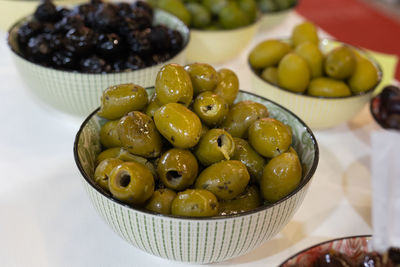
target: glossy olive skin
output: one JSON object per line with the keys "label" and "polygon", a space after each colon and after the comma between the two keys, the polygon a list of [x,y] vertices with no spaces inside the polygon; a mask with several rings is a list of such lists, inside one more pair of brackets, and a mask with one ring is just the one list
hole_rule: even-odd
{"label": "glossy olive skin", "polygon": [[112,86],[106,89],[103,93],[101,99],[101,107],[98,113],[98,115],[107,119],[111,120],[115,120],[120,118],[128,112],[136,110],[136,111],[141,110],[147,105],[148,101],[148,96],[146,90],[142,87],[138,85],[132,84],[119,84],[121,85]]}
{"label": "glossy olive skin", "polygon": [[187,188],[193,184],[198,174],[198,164],[196,159],[192,153],[188,150],[174,148],[169,150],[161,156],[158,162],[157,167],[157,171],[159,178],[163,183],[167,187],[174,190],[182,190]]}
{"label": "glossy olive skin", "polygon": [[289,53],[291,49],[290,45],[284,42],[277,40],[267,40],[258,44],[251,52],[249,56],[249,62],[253,68],[258,69],[269,67],[278,64],[281,59],[288,53]]}
{"label": "glossy olive skin", "polygon": [[319,78],[312,79],[309,86],[307,93],[310,95],[314,96],[333,97],[338,97],[349,96],[351,95],[351,91],[347,85],[347,84],[342,81],[330,78],[324,77],[317,77]]}
{"label": "glossy olive skin", "polygon": [[154,165],[149,161],[146,158],[135,155],[131,153],[126,149],[121,147],[113,147],[115,148],[110,148],[103,151],[97,156],[96,161],[96,165],[97,165],[102,161],[106,159],[113,158],[119,159],[123,161],[132,161],[143,164],[144,165],[151,171],[155,179],[157,178],[156,171]]}
{"label": "glossy olive skin", "polygon": [[189,26],[191,21],[191,17],[190,13],[185,7],[181,0],[159,0],[158,1],[154,1],[157,5],[157,7],[166,11],[174,15],[184,22],[185,24]]}
{"label": "glossy olive skin", "polygon": [[109,187],[108,185],[111,172],[115,167],[123,163],[123,161],[119,159],[113,158],[109,158],[100,162],[97,166],[95,170],[94,177],[94,181],[102,188],[107,191],[109,191]]}
{"label": "glossy olive skin", "polygon": [[353,52],[353,49],[347,46],[341,46],[334,49],[327,54],[325,61],[324,67],[326,74],[330,77],[337,79],[344,79],[350,77],[353,73],[355,69],[356,61],[356,57]]}
{"label": "glossy olive skin", "polygon": [[356,94],[366,91],[373,88],[377,83],[379,79],[378,72],[377,68],[375,66],[372,62],[365,58],[358,58],[354,72],[348,81],[351,91]]}
{"label": "glossy olive skin", "polygon": [[142,156],[148,158],[152,158],[156,157],[160,155],[162,146],[161,137],[157,131],[155,125],[153,121],[150,117],[143,113],[138,111],[132,111],[120,119],[117,128],[118,134],[121,141],[122,146],[132,153],[136,155]]}
{"label": "glossy olive skin", "polygon": [[306,61],[300,56],[295,53],[289,53],[283,57],[278,66],[278,82],[280,86],[291,91],[300,93],[304,92],[307,88],[309,83],[310,77],[310,70]]}
{"label": "glossy olive skin", "polygon": [[307,63],[310,69],[311,78],[319,77],[323,75],[323,69],[324,57],[323,53],[319,49],[318,45],[310,42],[303,42],[296,47],[295,52],[303,58]]}
{"label": "glossy olive skin", "polygon": [[278,71],[276,67],[266,67],[261,73],[261,78],[269,82],[274,85],[278,85]]}
{"label": "glossy olive skin", "polygon": [[157,98],[162,105],[169,103],[179,103],[187,106],[191,103],[193,95],[193,89],[191,80],[189,75],[181,65],[175,64],[167,64],[161,68],[157,75],[155,83],[155,90]]}
{"label": "glossy olive skin", "polygon": [[163,214],[171,214],[171,210],[172,202],[175,198],[177,195],[175,191],[165,188],[161,189],[155,190],[151,198],[150,198],[146,204],[145,208],[148,210],[158,213]]}
{"label": "glossy olive skin", "polygon": [[248,100],[246,101],[241,101],[233,105],[221,127],[231,134],[233,137],[246,138],[247,136],[247,131],[250,125],[256,120],[261,118],[268,117],[269,113],[267,108],[263,104]]}
{"label": "glossy olive skin", "polygon": [[245,165],[239,161],[235,160],[227,160],[225,161],[221,161],[210,166],[203,170],[200,174],[196,180],[195,184],[195,188],[200,189],[205,189],[210,191],[216,195],[218,199],[226,200],[233,199],[244,191],[250,180],[250,176]]}
{"label": "glossy olive skin", "polygon": [[119,120],[112,120],[114,121],[110,121],[106,122],[101,128],[100,131],[100,141],[103,146],[107,148],[116,147],[121,147],[122,145],[117,131],[117,127]]}
{"label": "glossy olive skin", "polygon": [[247,211],[252,210],[262,205],[262,199],[258,187],[253,185],[254,186],[247,186],[244,192],[239,195],[233,199],[229,200],[221,200],[219,203],[219,215],[232,215],[241,213]]}
{"label": "glossy olive skin", "polygon": [[237,76],[232,70],[228,69],[220,69],[218,72],[218,83],[214,91],[217,95],[219,95],[225,99],[229,105],[232,105],[239,91],[239,81]]}
{"label": "glossy olive skin", "polygon": [[203,217],[214,216],[218,214],[219,203],[215,195],[209,191],[201,189],[189,189],[178,193],[177,197],[172,201],[171,214],[180,216],[197,217]]}
{"label": "glossy olive skin", "polygon": [[315,44],[318,45],[319,41],[319,40],[316,27],[310,22],[307,21],[297,25],[292,31],[291,39],[293,44],[295,47],[304,42],[310,42]]}
{"label": "glossy olive skin", "polygon": [[292,133],[289,127],[277,120],[272,118],[261,118],[253,123],[249,128],[249,142],[252,147],[260,154],[265,157],[269,157],[270,158],[275,157],[288,150],[292,142]]}
{"label": "glossy olive skin", "polygon": [[238,160],[242,162],[247,168],[253,182],[259,182],[261,179],[263,171],[265,164],[265,159],[256,152],[250,145],[246,140],[239,138],[234,138],[235,146],[235,150],[233,156],[230,158],[233,160]]}
{"label": "glossy olive skin", "polygon": [[229,111],[229,106],[225,99],[218,95],[210,91],[206,91],[198,95],[195,100],[193,104],[193,110],[199,117],[203,123],[210,127],[213,127],[221,124],[225,119]]}
{"label": "glossy olive skin", "polygon": [[209,130],[200,140],[194,151],[195,155],[202,165],[207,166],[209,165],[225,159],[229,160],[233,154],[235,149],[235,144],[232,137],[229,133],[222,129],[213,128]]}
{"label": "glossy olive skin", "polygon": [[270,202],[275,202],[279,200],[287,195],[295,189],[299,184],[301,180],[302,174],[302,169],[301,164],[296,152],[291,148],[289,152],[284,153],[270,160],[264,169],[262,178],[260,183],[260,187],[261,193],[264,199]]}
{"label": "glossy olive skin", "polygon": [[158,130],[170,143],[176,147],[185,149],[186,148],[190,148],[196,145],[200,139],[202,129],[202,125],[200,120],[198,116],[193,112],[184,106],[180,104],[176,103],[168,103],[160,108],[155,112],[154,117],[155,124]]}
{"label": "glossy olive skin", "polygon": [[145,114],[150,117],[153,118],[154,116],[154,114],[162,105],[158,99],[157,98],[157,94],[156,96],[155,92],[150,100],[149,104],[146,106],[145,110]]}
{"label": "glossy olive skin", "polygon": [[135,162],[125,162],[115,167],[111,173],[109,180],[109,188],[112,195],[116,198],[124,202],[131,204],[142,204],[151,197],[154,191],[154,180],[153,176],[148,168],[142,164]]}
{"label": "glossy olive skin", "polygon": [[216,70],[210,65],[205,63],[193,63],[185,66],[184,68],[188,73],[191,79],[193,89],[194,97],[201,93],[205,91],[213,91],[216,86],[218,82],[218,74]]}

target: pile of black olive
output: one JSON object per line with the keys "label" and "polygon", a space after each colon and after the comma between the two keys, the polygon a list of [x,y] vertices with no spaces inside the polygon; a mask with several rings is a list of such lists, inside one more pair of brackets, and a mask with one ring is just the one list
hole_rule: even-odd
{"label": "pile of black olive", "polygon": [[123,2],[119,3],[109,3],[98,0],[93,0],[89,3],[82,4],[69,9],[65,7],[56,6],[49,0],[43,0],[34,13],[32,20],[24,23],[18,30],[18,42],[22,56],[30,61],[49,67],[62,70],[72,70],[87,73],[99,73],[120,72],[126,70],[135,70],[164,62],[174,56],[182,49],[183,43],[182,35],[178,31],[170,29],[163,25],[153,26],[153,10],[146,2],[138,1],[131,4]]}
{"label": "pile of black olive", "polygon": [[371,111],[373,115],[379,124],[384,128],[396,129],[400,130],[400,87],[390,85],[385,87],[380,94],[373,98],[371,102]]}

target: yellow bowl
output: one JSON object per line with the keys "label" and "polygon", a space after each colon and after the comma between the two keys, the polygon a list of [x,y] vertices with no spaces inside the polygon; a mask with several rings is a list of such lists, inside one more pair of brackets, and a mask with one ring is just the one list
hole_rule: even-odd
{"label": "yellow bowl", "polygon": [[[262,79],[250,65],[251,71],[252,88],[255,93],[272,100],[291,110],[309,125],[313,129],[321,129],[333,127],[348,121],[359,112],[372,97],[374,91],[381,81],[382,77],[382,72],[380,67],[376,60],[375,60],[363,50],[355,48],[362,55],[370,60],[376,66],[378,73],[378,81],[376,85],[369,90],[359,94],[345,97],[317,97],[293,92],[272,84]],[[327,53],[336,47],[344,44],[333,40],[323,39],[320,43],[320,48],[323,53]]]}
{"label": "yellow bowl", "polygon": [[190,34],[190,40],[186,54],[186,62],[206,62],[210,64],[216,64],[225,62],[238,56],[247,46],[250,43],[257,31],[260,23],[260,19],[257,19],[255,22],[249,25],[235,29],[225,30],[201,30],[191,29]]}

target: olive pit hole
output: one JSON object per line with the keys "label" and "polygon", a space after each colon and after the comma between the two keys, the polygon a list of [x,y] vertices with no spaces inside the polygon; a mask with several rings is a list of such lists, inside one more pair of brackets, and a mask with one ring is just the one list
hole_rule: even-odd
{"label": "olive pit hole", "polygon": [[176,180],[181,179],[182,176],[181,175],[178,171],[174,170],[170,170],[172,171],[168,171],[166,174],[166,177],[168,181]]}
{"label": "olive pit hole", "polygon": [[217,139],[217,141],[218,147],[222,147],[223,143],[223,139],[224,135],[220,135]]}
{"label": "olive pit hole", "polygon": [[208,104],[210,105],[201,106],[201,108],[202,112],[207,113],[213,110],[215,105],[213,104]]}
{"label": "olive pit hole", "polygon": [[131,178],[129,174],[124,174],[120,177],[119,181],[119,185],[122,187],[127,187],[129,184],[131,180]]}

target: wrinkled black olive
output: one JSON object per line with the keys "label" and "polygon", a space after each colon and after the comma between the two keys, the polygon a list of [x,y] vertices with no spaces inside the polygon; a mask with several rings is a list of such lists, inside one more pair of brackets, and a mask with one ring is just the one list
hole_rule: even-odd
{"label": "wrinkled black olive", "polygon": [[175,52],[179,51],[182,49],[183,41],[182,35],[177,31],[172,29],[171,29],[168,31],[171,42],[171,49]]}
{"label": "wrinkled black olive", "polygon": [[29,39],[38,33],[39,33],[42,27],[42,26],[39,22],[35,21],[31,21],[24,23],[18,30],[17,36],[19,44],[24,47],[27,43]]}
{"label": "wrinkled black olive", "polygon": [[38,35],[30,38],[27,45],[26,50],[29,56],[36,61],[46,60],[50,58],[52,50],[50,45],[50,41],[47,37],[46,34],[40,34]]}
{"label": "wrinkled black olive", "polygon": [[62,51],[57,51],[52,54],[51,61],[53,65],[60,68],[61,69],[72,69],[74,68],[76,63],[76,59],[73,54],[69,51],[65,50],[60,50]]}
{"label": "wrinkled black olive", "polygon": [[41,22],[53,22],[57,21],[61,18],[56,7],[51,1],[47,0],[45,0],[38,6],[34,13],[34,18]]}
{"label": "wrinkled black olive", "polygon": [[134,70],[142,68],[146,66],[144,61],[138,55],[132,54],[130,55],[129,55],[126,61],[125,65],[125,69],[129,69]]}
{"label": "wrinkled black olive", "polygon": [[106,57],[110,57],[116,55],[122,51],[123,49],[123,44],[121,39],[118,35],[114,33],[109,33],[111,34],[100,34],[97,40],[96,46],[96,50],[99,55]]}
{"label": "wrinkled black olive", "polygon": [[168,51],[171,47],[171,42],[170,37],[168,33],[168,28],[160,25],[161,26],[157,26],[153,27],[151,31],[149,36],[151,43],[152,47],[158,52]]}
{"label": "wrinkled black olive", "polygon": [[131,34],[127,36],[127,41],[131,49],[131,51],[142,56],[146,56],[151,53],[152,49],[151,42],[149,38],[151,30],[149,28],[143,31],[139,31],[131,32]]}
{"label": "wrinkled black olive", "polygon": [[80,68],[83,72],[94,73],[99,73],[106,72],[110,70],[111,70],[111,66],[107,64],[105,60],[95,55],[93,55],[87,58],[83,58],[80,63]]}
{"label": "wrinkled black olive", "polygon": [[92,30],[84,26],[83,26],[79,28],[73,28],[69,30],[66,34],[66,39],[65,46],[67,50],[76,54],[80,54],[81,55],[85,53],[89,52],[93,45],[94,34]]}

